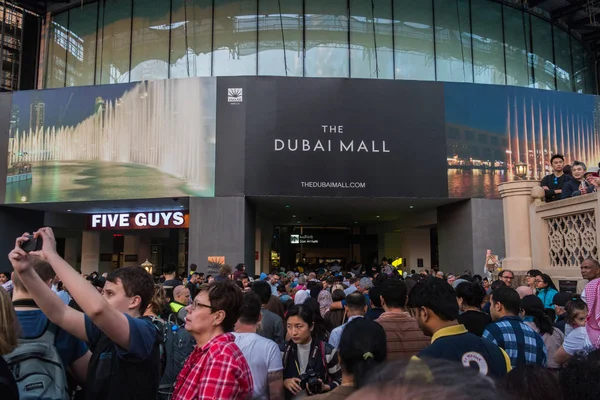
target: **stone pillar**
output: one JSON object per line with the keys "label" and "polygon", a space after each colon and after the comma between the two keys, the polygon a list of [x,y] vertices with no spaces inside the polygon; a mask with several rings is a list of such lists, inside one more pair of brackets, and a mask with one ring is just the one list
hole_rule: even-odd
{"label": "stone pillar", "polygon": [[125,262],[125,257],[123,262],[123,267],[134,266],[138,266],[146,260],[139,260],[139,252],[140,238],[139,236],[125,235],[124,238],[124,257],[128,255],[137,255],[138,257],[137,261],[126,261]]}
{"label": "stone pillar", "polygon": [[244,197],[233,196],[229,197],[196,198],[190,197],[189,251],[189,263],[197,263],[199,272],[208,273],[208,257],[225,257],[225,263],[233,267],[242,262],[246,264],[248,274],[253,275],[255,263],[254,257],[255,245],[255,213]]}
{"label": "stone pillar", "polygon": [[94,231],[82,231],[82,250],[81,269],[81,273],[86,274],[90,274],[95,271],[98,271],[99,267],[100,241],[100,232]]}
{"label": "stone pillar", "polygon": [[524,276],[527,271],[533,268],[530,217],[530,206],[533,201],[531,194],[533,188],[539,187],[539,181],[526,180],[501,183],[498,187],[503,204],[504,226],[506,257],[503,261],[502,268],[512,270],[515,274],[516,281],[512,286],[523,284]]}
{"label": "stone pillar", "polygon": [[77,269],[77,257],[79,249],[79,241],[77,238],[67,237],[65,240],[65,245],[64,258],[66,262],[74,268]]}

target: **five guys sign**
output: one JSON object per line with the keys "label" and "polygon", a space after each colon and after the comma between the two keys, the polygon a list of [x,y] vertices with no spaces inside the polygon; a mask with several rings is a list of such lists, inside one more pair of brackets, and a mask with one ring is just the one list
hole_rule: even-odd
{"label": "five guys sign", "polygon": [[186,211],[164,211],[162,212],[148,212],[128,213],[106,214],[95,214],[89,215],[88,222],[88,230],[94,230],[121,229],[149,229],[172,228],[189,228],[189,213]]}

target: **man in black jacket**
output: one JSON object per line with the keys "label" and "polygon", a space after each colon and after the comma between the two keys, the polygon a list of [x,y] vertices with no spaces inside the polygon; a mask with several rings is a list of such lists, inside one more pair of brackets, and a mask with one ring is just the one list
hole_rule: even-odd
{"label": "man in black jacket", "polygon": [[561,199],[562,190],[566,182],[572,180],[572,177],[563,173],[564,161],[564,157],[560,154],[554,154],[551,159],[551,164],[553,169],[553,173],[546,176],[541,180],[541,185],[545,191],[545,198],[546,202],[550,202]]}

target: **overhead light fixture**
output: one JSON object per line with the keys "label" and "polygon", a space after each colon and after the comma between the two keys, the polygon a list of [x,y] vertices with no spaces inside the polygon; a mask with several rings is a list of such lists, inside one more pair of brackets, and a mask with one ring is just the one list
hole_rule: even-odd
{"label": "overhead light fixture", "polygon": [[409,209],[413,209],[414,207],[415,206],[411,205],[410,204]]}
{"label": "overhead light fixture", "polygon": [[292,215],[292,218],[295,218],[296,216],[297,215]]}
{"label": "overhead light fixture", "polygon": [[376,218],[380,218],[379,214],[378,216],[377,214]]}
{"label": "overhead light fixture", "polygon": [[358,224],[358,221],[354,221],[354,224]]}
{"label": "overhead light fixture", "polygon": [[180,205],[180,208],[184,208],[184,205]]}
{"label": "overhead light fixture", "polygon": [[298,220],[297,223],[300,223],[302,221]]}
{"label": "overhead light fixture", "polygon": [[290,208],[290,205],[286,204],[285,207],[286,208]]}
{"label": "overhead light fixture", "polygon": [[72,210],[71,209],[67,209],[67,212],[71,212]]}

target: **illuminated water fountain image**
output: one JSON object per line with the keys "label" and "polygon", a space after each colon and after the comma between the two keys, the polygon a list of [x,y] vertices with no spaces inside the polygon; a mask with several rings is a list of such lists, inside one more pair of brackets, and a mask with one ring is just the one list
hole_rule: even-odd
{"label": "illuminated water fountain image", "polygon": [[[600,123],[600,102],[597,96],[582,95],[515,88],[495,87],[489,88],[482,85],[450,85],[449,94],[446,98],[446,123],[448,183],[450,197],[466,198],[473,197],[498,198],[498,184],[515,178],[517,164],[525,169],[524,179],[539,179],[552,172],[551,159],[554,154],[563,154],[567,165],[579,160],[590,166],[596,166],[600,159],[600,145],[598,135]],[[472,91],[465,95],[459,91]]]}
{"label": "illuminated water fountain image", "polygon": [[215,125],[216,113],[214,79],[193,79],[140,82],[119,97],[109,101],[96,96],[94,113],[73,126],[37,126],[15,132],[9,143],[10,163],[32,164],[33,176],[30,182],[7,183],[7,203],[22,202],[67,201],[93,199],[113,199],[182,196],[183,195],[214,196]]}

